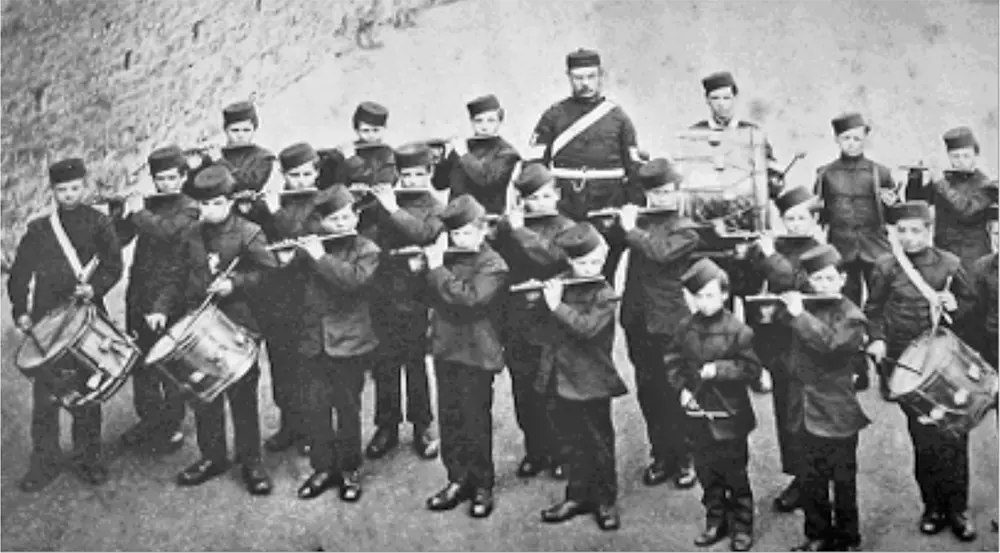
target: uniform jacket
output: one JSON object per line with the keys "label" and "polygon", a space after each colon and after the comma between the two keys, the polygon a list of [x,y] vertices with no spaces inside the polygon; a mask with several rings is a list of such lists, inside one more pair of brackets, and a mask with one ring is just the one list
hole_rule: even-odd
{"label": "uniform jacket", "polygon": [[549,314],[549,320],[544,329],[546,339],[542,349],[540,368],[533,387],[540,393],[546,393],[550,388],[550,380],[554,378],[555,390],[559,397],[570,400],[585,401],[615,397],[626,394],[627,390],[615,367],[612,356],[615,326],[614,321],[617,302],[613,289],[604,281],[565,287],[561,304]]}
{"label": "uniform jacket", "polygon": [[991,246],[987,226],[986,210],[993,202],[987,188],[992,184],[984,173],[978,171],[971,173],[948,173],[946,178],[933,184],[934,188],[933,201],[935,208],[935,245],[958,256],[962,262],[968,272],[974,262],[991,251]]}
{"label": "uniform jacket", "polygon": [[266,185],[274,168],[275,156],[271,151],[254,144],[245,146],[227,147],[222,150],[223,157],[217,163],[226,167],[230,171],[236,182],[236,191],[248,190],[259,191]]}
{"label": "uniform jacket", "polygon": [[[374,181],[380,170],[386,167],[395,167],[395,156],[391,147],[387,146],[383,148],[358,149],[349,158],[342,153],[340,157],[346,157],[346,160],[338,165],[336,173],[333,179],[334,184],[342,184],[349,187],[354,182],[363,182],[367,184],[376,184]],[[360,146],[361,142],[355,141],[355,147]],[[356,171],[362,176],[353,175]]]}
{"label": "uniform jacket", "polygon": [[231,276],[233,291],[227,298],[217,297],[214,304],[234,322],[253,332],[261,331],[252,313],[250,306],[266,271],[276,268],[276,261],[272,253],[266,250],[266,241],[260,227],[243,218],[231,215],[223,222],[216,225],[199,222],[182,232],[174,257],[177,261],[167,275],[163,287],[154,304],[154,313],[187,313],[196,308],[207,295],[207,289],[219,273],[223,272],[236,257],[241,258]]}
{"label": "uniform jacket", "polygon": [[895,188],[889,168],[863,157],[855,158],[841,157],[819,169],[815,186],[817,196],[821,197],[825,206],[820,220],[829,225],[829,243],[837,248],[846,263],[858,259],[872,263],[881,255],[890,251],[884,216],[885,207],[880,196],[880,191]]}
{"label": "uniform jacket", "polygon": [[[693,419],[696,440],[720,440],[743,439],[756,427],[756,419],[747,389],[748,385],[759,380],[761,368],[760,363],[752,347],[753,331],[737,319],[728,310],[724,309],[710,317],[697,313],[691,314],[679,323],[667,348],[664,358],[668,381],[678,394],[684,388],[693,393],[701,408],[707,411],[723,411],[731,413],[731,417],[716,419]],[[708,362],[716,363],[718,374],[713,380],[701,381],[699,374],[701,367]]]}
{"label": "uniform jacket", "polygon": [[853,383],[854,371],[852,360],[864,344],[867,322],[861,310],[846,297],[838,301],[818,305],[794,318],[782,307],[778,319],[791,330],[787,358],[787,376],[788,388],[785,405],[789,431],[828,438],[843,438],[852,436],[870,423],[857,399]]}
{"label": "uniform jacket", "polygon": [[465,194],[470,194],[480,202],[488,213],[500,214],[505,211],[508,192],[512,175],[520,157],[516,149],[500,136],[493,139],[478,139],[469,141],[468,153],[461,156],[455,154],[449,179],[452,199]]}
{"label": "uniform jacket", "polygon": [[991,253],[982,257],[975,262],[970,276],[975,294],[975,308],[970,310],[968,317],[962,324],[964,330],[963,339],[983,353],[986,359],[996,359],[998,346],[997,340],[998,334],[997,324],[998,300],[998,253]]}
{"label": "uniform jacket", "polygon": [[[8,288],[14,319],[28,313],[30,299],[30,316],[36,323],[48,312],[66,303],[73,293],[77,283],[76,277],[57,240],[47,215],[32,220],[19,244],[9,275]],[[59,210],[60,218],[65,231],[76,251],[81,264],[86,265],[95,255],[101,261],[89,281],[94,291],[94,303],[103,307],[103,296],[121,279],[123,266],[119,242],[110,219],[98,211],[88,206],[80,206],[72,210]],[[29,298],[29,285],[33,277],[35,281],[33,297]]]}
{"label": "uniform jacket", "polygon": [[[904,350],[912,340],[931,327],[930,305],[898,264],[892,253],[879,257],[874,267],[871,290],[865,307],[865,313],[870,322],[870,341],[884,340],[892,357]],[[950,315],[955,320],[961,320],[974,305],[975,297],[966,274],[957,256],[935,247],[930,247],[912,255],[908,254],[918,272],[934,290],[943,291],[948,278],[952,279],[950,288],[958,303],[958,310]]]}
{"label": "uniform jacket", "polygon": [[646,331],[653,334],[672,334],[679,321],[689,313],[680,278],[690,265],[690,255],[699,245],[699,236],[688,220],[672,213],[664,214],[650,214],[643,216],[642,228],[637,227],[626,234],[626,242],[631,251],[622,302],[621,321],[622,327],[627,329],[637,325],[643,325]]}
{"label": "uniform jacket", "polygon": [[499,372],[504,366],[496,310],[496,300],[503,297],[503,292],[507,284],[508,268],[501,256],[484,243],[479,252],[452,254],[445,264],[428,272],[427,278],[431,288],[435,313],[433,324],[433,355],[436,360],[464,364],[476,370]]}
{"label": "uniform jacket", "polygon": [[[115,221],[117,234],[123,247],[135,239],[135,246],[126,295],[126,301],[129,319],[135,321],[150,313],[172,265],[178,262],[172,258],[182,233],[198,221],[199,209],[195,201],[185,195],[177,194],[176,196],[165,198],[157,204]],[[171,320],[183,313],[169,313]]]}
{"label": "uniform jacket", "polygon": [[327,254],[316,260],[304,253],[299,253],[293,263],[305,275],[305,290],[303,308],[301,313],[303,329],[299,346],[299,352],[311,358],[321,353],[336,358],[354,357],[372,351],[379,343],[374,331],[369,305],[371,285],[379,265],[381,251],[375,243],[361,235],[324,242]]}

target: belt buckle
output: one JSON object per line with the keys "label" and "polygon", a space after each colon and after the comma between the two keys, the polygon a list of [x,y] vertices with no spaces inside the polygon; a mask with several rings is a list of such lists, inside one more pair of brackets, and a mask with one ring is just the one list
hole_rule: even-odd
{"label": "belt buckle", "polygon": [[587,181],[586,172],[587,174],[588,169],[587,167],[583,167],[579,169],[583,175],[578,181],[574,181],[572,185],[572,189],[575,193],[579,194],[585,189]]}

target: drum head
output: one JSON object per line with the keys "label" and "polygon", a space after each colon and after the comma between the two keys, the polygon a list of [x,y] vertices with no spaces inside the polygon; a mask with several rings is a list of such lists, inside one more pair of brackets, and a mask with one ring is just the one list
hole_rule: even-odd
{"label": "drum head", "polygon": [[177,347],[181,337],[176,335],[186,329],[191,320],[191,314],[185,316],[169,328],[168,332],[161,337],[152,347],[147,354],[145,360],[145,364],[155,364],[161,361],[171,354]]}
{"label": "drum head", "polygon": [[917,338],[900,356],[889,383],[889,387],[893,397],[900,397],[921,388],[934,374],[942,370],[946,370],[952,358],[951,349],[938,342],[928,335],[924,334]]}
{"label": "drum head", "polygon": [[30,337],[26,337],[18,352],[16,363],[22,369],[29,369],[37,367],[56,357],[72,342],[87,323],[90,315],[95,308],[92,304],[79,305],[74,303],[70,303],[49,313],[33,327],[32,331],[44,350],[39,350],[35,342]]}

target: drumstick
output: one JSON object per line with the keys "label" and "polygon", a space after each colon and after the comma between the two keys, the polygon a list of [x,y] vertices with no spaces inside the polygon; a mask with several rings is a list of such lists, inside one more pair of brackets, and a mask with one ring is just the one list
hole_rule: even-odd
{"label": "drumstick", "polygon": [[[215,299],[217,292],[214,291],[209,293],[199,306],[195,311],[188,324],[180,334],[180,336],[185,336],[193,325],[197,319],[199,314],[206,309],[211,302]],[[224,278],[228,278],[233,271],[240,260],[240,256],[236,255],[224,271],[217,276],[213,281],[214,282]]]}
{"label": "drumstick", "polygon": [[[895,366],[903,369],[918,375],[922,375],[923,372],[908,365],[900,362],[896,359],[889,357],[883,357],[883,360],[891,363]],[[875,356],[870,354],[865,354],[877,363],[878,361]]]}

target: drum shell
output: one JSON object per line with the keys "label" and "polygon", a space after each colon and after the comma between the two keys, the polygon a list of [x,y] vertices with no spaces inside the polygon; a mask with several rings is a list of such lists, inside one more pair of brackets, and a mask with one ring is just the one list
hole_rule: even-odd
{"label": "drum shell", "polygon": [[[230,386],[244,376],[256,363],[260,349],[257,335],[234,322],[213,304],[201,311],[182,318],[170,328],[166,335],[150,350],[145,363],[154,366],[190,397],[204,403],[211,403]],[[161,344],[164,340],[175,341],[172,347]],[[164,355],[156,357],[160,350],[166,351]]]}
{"label": "drum shell", "polygon": [[926,332],[917,338],[899,357],[899,363],[922,371],[920,376],[908,374],[908,370],[897,367],[890,381],[892,396],[908,409],[929,422],[942,432],[952,437],[963,436],[978,426],[995,405],[998,386],[998,376],[996,370],[990,365],[970,346],[966,344],[946,328],[941,327]]}

